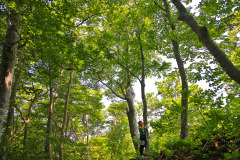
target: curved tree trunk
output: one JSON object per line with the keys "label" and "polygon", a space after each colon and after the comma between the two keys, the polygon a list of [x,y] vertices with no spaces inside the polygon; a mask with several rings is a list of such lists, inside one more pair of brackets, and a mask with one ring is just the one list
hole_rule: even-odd
{"label": "curved tree trunk", "polygon": [[[173,49],[174,53],[177,63],[181,78],[182,86],[182,94],[181,92],[182,97],[181,102],[181,106],[183,109],[183,111],[181,113],[181,132],[180,136],[183,140],[184,139],[187,137],[188,137],[188,100],[188,85],[185,70],[183,62],[181,58],[181,56],[179,52],[179,45],[177,41],[176,40],[172,40]],[[172,20],[171,15],[169,10],[169,6],[166,0],[164,0],[165,12],[166,10],[168,20],[169,20],[172,31],[176,30],[175,29],[175,25],[171,22]]]}
{"label": "curved tree trunk", "polygon": [[181,113],[181,132],[180,136],[183,140],[184,139],[188,137],[188,85],[186,76],[184,67],[179,51],[179,46],[178,42],[173,40],[172,42],[174,51],[174,56],[175,54],[176,59],[180,74],[181,78],[182,86],[182,94],[181,92],[182,97],[181,102],[181,106],[183,109]]}
{"label": "curved tree trunk", "polygon": [[231,79],[235,81],[239,84],[240,84],[240,70],[234,66],[234,65],[226,55],[216,44],[211,38],[206,27],[200,27],[193,17],[188,13],[186,9],[183,5],[180,0],[172,0],[172,2],[176,7],[179,12],[179,17],[177,18],[181,21],[184,21],[186,24],[190,26],[192,30],[196,33],[199,38],[199,39],[209,51],[215,58],[225,72],[229,75]]}
{"label": "curved tree trunk", "polygon": [[15,64],[18,45],[18,43],[20,39],[20,28],[21,16],[19,13],[21,10],[21,6],[19,1],[16,1],[17,7],[18,12],[14,9],[8,9],[10,10],[9,21],[5,39],[2,52],[0,70],[0,142],[1,140],[1,135],[2,131],[3,123],[8,105],[11,92],[12,82],[14,71]]}
{"label": "curved tree trunk", "polygon": [[181,106],[183,109],[181,113],[181,132],[180,136],[183,140],[184,139],[188,137],[188,85],[186,76],[184,67],[179,51],[179,46],[178,42],[173,40],[172,42],[173,46],[174,53],[177,63],[181,78],[182,86],[182,94],[181,92],[182,97],[181,102]]}

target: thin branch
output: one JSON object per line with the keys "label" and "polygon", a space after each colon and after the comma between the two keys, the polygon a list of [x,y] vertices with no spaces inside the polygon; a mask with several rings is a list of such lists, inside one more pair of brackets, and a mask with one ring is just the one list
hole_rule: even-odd
{"label": "thin branch", "polygon": [[13,46],[13,45],[18,43],[22,40],[24,39],[21,38],[17,41],[12,43],[11,46]]}
{"label": "thin branch", "polygon": [[154,2],[156,6],[157,6],[162,10],[166,12],[166,10],[159,5],[155,0]]}
{"label": "thin branch", "polygon": [[82,21],[82,22],[75,26],[74,27],[76,28],[80,26],[85,22],[92,17],[94,16],[92,15],[93,16],[89,16]]}
{"label": "thin branch", "polygon": [[39,91],[36,95],[35,93],[35,96],[33,100],[32,99],[29,107],[29,110],[27,120],[28,123],[31,116],[33,106],[38,97],[40,93]]}
{"label": "thin branch", "polygon": [[126,98],[125,97],[118,94],[113,88],[113,87],[103,82],[102,78],[98,75],[100,74],[97,74],[101,83],[111,90],[115,95],[121,99],[126,100]]}
{"label": "thin branch", "polygon": [[125,98],[126,98],[126,95],[123,88],[121,86],[120,89],[121,87],[121,91]]}
{"label": "thin branch", "polygon": [[21,110],[16,106],[15,107],[19,112],[21,117],[24,122],[25,124],[26,122],[26,121]]}
{"label": "thin branch", "polygon": [[10,47],[12,46],[8,44],[4,41],[0,39],[1,42],[9,47]]}
{"label": "thin branch", "polygon": [[84,24],[82,23],[84,23],[89,19],[95,16],[100,15],[103,13],[106,13],[104,12],[100,12],[99,14],[89,15],[87,18],[83,19],[83,21],[78,24],[79,25],[73,26],[76,28],[82,25]]}
{"label": "thin branch", "polygon": [[144,83],[145,75],[144,62],[145,58],[143,52],[142,42],[140,34],[141,33],[137,34],[136,35],[139,41],[141,54],[142,66],[142,79],[138,79],[139,81],[142,85],[146,85],[144,84],[145,82]]}
{"label": "thin branch", "polygon": [[134,73],[133,75],[133,72],[126,67],[119,61],[113,56],[113,60],[119,65],[122,67],[134,77],[140,81],[140,77],[139,79]]}
{"label": "thin branch", "polygon": [[26,43],[23,44],[18,46],[18,50],[26,46]]}

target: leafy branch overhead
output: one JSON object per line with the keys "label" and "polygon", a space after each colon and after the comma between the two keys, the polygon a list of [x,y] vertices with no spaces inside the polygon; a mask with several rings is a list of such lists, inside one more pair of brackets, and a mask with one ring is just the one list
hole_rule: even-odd
{"label": "leafy branch overhead", "polygon": [[[240,83],[240,41],[239,32],[240,6],[239,1],[221,0],[201,0],[197,1],[189,0],[182,1],[178,0],[109,0],[105,1],[93,0],[10,0],[1,0],[0,5],[0,40],[1,44],[0,93],[0,159],[14,160],[19,159],[68,159],[72,160],[85,159],[113,159],[117,160],[128,159],[142,159],[139,149],[144,148],[144,159],[240,159],[239,149],[240,127],[239,123],[240,101],[239,97]],[[149,135],[144,142],[145,149],[139,142],[140,137],[138,121],[142,120],[148,127]]]}

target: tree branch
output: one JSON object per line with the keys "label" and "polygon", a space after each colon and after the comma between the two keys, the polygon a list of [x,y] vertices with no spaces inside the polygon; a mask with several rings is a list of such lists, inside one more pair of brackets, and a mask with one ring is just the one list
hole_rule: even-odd
{"label": "tree branch", "polygon": [[84,21],[85,22],[92,17],[94,16],[92,15],[93,16],[89,16],[83,20],[83,21],[78,24],[79,25],[73,26],[76,28],[82,25],[83,25]]}
{"label": "tree branch", "polygon": [[155,5],[159,7],[159,8],[165,12],[167,11],[159,5],[156,1],[154,1]]}
{"label": "tree branch", "polygon": [[[133,73],[133,72],[126,67],[118,60],[113,56],[112,55],[113,60],[119,65],[132,75],[134,77],[140,81],[140,79],[134,74]],[[115,50],[114,52],[116,52]],[[110,53],[110,52],[109,51],[109,53]]]}
{"label": "tree branch", "polygon": [[[90,15],[84,19],[83,18],[82,22],[81,21],[78,25],[74,26],[76,28],[82,25],[83,25],[83,22],[84,23],[89,19],[93,17],[99,15],[97,14],[93,14],[95,15]],[[102,13],[106,13],[104,12],[100,12],[99,14],[101,15]]]}
{"label": "tree branch", "polygon": [[24,122],[25,124],[26,122],[26,121],[21,110],[16,106],[15,107],[19,112],[21,117]]}
{"label": "tree branch", "polygon": [[209,51],[215,58],[216,60],[220,65],[224,71],[228,74],[230,78],[239,84],[240,84],[240,70],[234,66],[234,65],[226,55],[216,44],[211,38],[209,34],[208,29],[204,26],[205,27],[200,27],[193,17],[194,16],[190,15],[180,0],[172,0],[172,2],[175,6],[179,12],[179,17],[177,18],[181,21],[184,21],[197,35],[199,38],[199,39]]}
{"label": "tree branch", "polygon": [[113,88],[113,87],[103,82],[103,81],[99,74],[97,74],[101,83],[112,91],[113,94],[117,96],[117,97],[121,99],[125,100],[127,99],[123,96],[117,93]]}

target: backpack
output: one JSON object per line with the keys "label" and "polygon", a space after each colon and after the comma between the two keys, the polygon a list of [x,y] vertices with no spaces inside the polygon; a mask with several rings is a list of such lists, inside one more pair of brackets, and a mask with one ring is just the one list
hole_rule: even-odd
{"label": "backpack", "polygon": [[146,135],[140,135],[140,139],[143,140],[147,139],[146,138]]}
{"label": "backpack", "polygon": [[147,136],[146,138],[147,132],[146,128],[142,129],[140,131],[140,140],[146,140]]}

